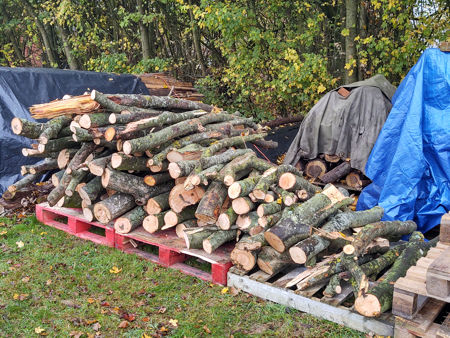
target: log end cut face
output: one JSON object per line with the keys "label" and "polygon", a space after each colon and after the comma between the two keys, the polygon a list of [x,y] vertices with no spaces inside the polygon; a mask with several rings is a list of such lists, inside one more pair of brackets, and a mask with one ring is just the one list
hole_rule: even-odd
{"label": "log end cut face", "polygon": [[381,306],[380,302],[376,296],[371,294],[365,294],[367,295],[362,295],[356,298],[355,303],[355,309],[361,314],[367,317],[376,317],[380,315],[381,311]]}
{"label": "log end cut face", "polygon": [[304,251],[301,248],[294,246],[289,249],[289,253],[292,259],[295,263],[301,264],[305,264],[307,260],[307,256]]}
{"label": "log end cut face", "polygon": [[285,251],[285,246],[282,240],[276,235],[269,230],[270,231],[265,232],[264,235],[265,239],[266,239],[270,246],[276,250],[281,253]]}
{"label": "log end cut face", "polygon": [[111,219],[111,214],[108,208],[100,203],[96,203],[94,207],[94,213],[95,217],[99,222],[103,224],[107,224]]}
{"label": "log end cut face", "polygon": [[131,231],[132,225],[130,221],[128,219],[124,218],[119,218],[115,221],[114,226],[114,228],[116,232],[121,233],[123,234],[128,233]]}
{"label": "log end cut face", "polygon": [[246,271],[250,271],[256,265],[256,261],[254,253],[250,252],[250,251],[238,249],[234,249],[231,253],[230,257],[232,261],[233,262],[241,269]]}

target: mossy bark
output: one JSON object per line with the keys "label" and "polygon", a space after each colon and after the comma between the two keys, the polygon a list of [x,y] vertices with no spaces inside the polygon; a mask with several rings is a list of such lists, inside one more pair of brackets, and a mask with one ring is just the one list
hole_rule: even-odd
{"label": "mossy bark", "polygon": [[37,139],[46,127],[46,123],[39,123],[21,118],[16,117],[11,120],[11,127],[14,134],[26,137],[32,139]]}
{"label": "mossy bark", "polygon": [[269,215],[274,214],[282,210],[282,204],[277,201],[273,201],[275,202],[268,203],[264,203],[259,205],[257,211],[259,217],[261,217]]}
{"label": "mossy bark", "polygon": [[270,275],[274,275],[293,263],[290,258],[290,256],[286,253],[280,253],[275,250],[269,246],[263,247],[258,255],[257,263],[259,268],[263,271]]}
{"label": "mossy bark", "polygon": [[223,230],[228,230],[236,221],[238,216],[234,211],[232,207],[230,207],[225,211],[218,217],[217,224],[218,227]]}
{"label": "mossy bark", "polygon": [[215,224],[217,220],[222,209],[222,206],[227,196],[227,189],[222,182],[214,181],[208,188],[199,203],[197,209],[195,213],[195,217],[199,220],[203,221],[207,224]]}
{"label": "mossy bark", "polygon": [[268,135],[265,132],[260,134],[254,134],[243,136],[238,136],[225,139],[219,141],[210,146],[202,152],[202,157],[207,157],[212,156],[220,150],[226,148],[245,144],[245,142],[251,142],[263,138]]}
{"label": "mossy bark", "polygon": [[74,148],[80,145],[78,143],[74,141],[72,137],[68,136],[69,137],[64,137],[57,139],[50,140],[45,144],[39,144],[38,149],[41,153],[46,152],[58,152],[63,149],[68,148]]}
{"label": "mossy bark", "polygon": [[214,232],[209,236],[205,239],[203,241],[202,246],[203,244],[203,248],[207,253],[211,253],[213,252],[218,248],[225,243],[233,240],[236,239],[237,230],[228,230],[226,231],[220,230]]}
{"label": "mossy bark", "polygon": [[116,153],[112,155],[111,161],[111,165],[114,169],[122,171],[137,171],[135,172],[143,171],[148,171],[147,164],[147,157],[139,157],[123,154],[125,153]]}
{"label": "mossy bark", "polygon": [[103,187],[101,183],[101,177],[98,177],[98,176],[93,179],[89,181],[86,185],[79,189],[79,193],[80,195],[87,205],[91,205],[97,198],[99,198],[103,190]]}
{"label": "mossy bark", "polygon": [[146,210],[148,214],[157,214],[170,208],[169,203],[169,196],[170,192],[167,192],[153,197],[148,200]]}
{"label": "mossy bark", "polygon": [[206,229],[198,228],[192,228],[184,231],[184,238],[186,243],[186,247],[189,249],[202,249],[203,247],[203,240],[207,238],[216,231]]}
{"label": "mossy bark", "polygon": [[33,183],[39,179],[42,175],[39,173],[37,174],[29,174],[13,184],[8,187],[8,191],[12,193],[20,190],[26,186]]}
{"label": "mossy bark", "polygon": [[127,194],[119,193],[115,193],[115,194],[94,205],[94,214],[96,219],[101,223],[106,224],[110,222],[117,217],[122,215],[136,206],[133,196]]}
{"label": "mossy bark", "polygon": [[143,221],[147,214],[142,206],[138,206],[124,214],[120,217],[116,219],[114,226],[116,232],[121,233],[128,233],[132,231],[138,227],[141,226]]}
{"label": "mossy bark", "polygon": [[40,135],[38,139],[39,142],[43,144],[47,144],[50,139],[55,139],[63,128],[68,125],[69,125],[72,120],[71,117],[65,116],[61,116],[53,119],[52,119],[46,123],[45,128]]}

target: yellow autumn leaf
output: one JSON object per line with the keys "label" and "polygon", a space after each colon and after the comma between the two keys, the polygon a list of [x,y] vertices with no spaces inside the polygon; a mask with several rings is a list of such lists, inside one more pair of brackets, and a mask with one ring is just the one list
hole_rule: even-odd
{"label": "yellow autumn leaf", "polygon": [[172,326],[177,327],[178,327],[178,320],[174,319],[170,319],[169,322]]}
{"label": "yellow autumn leaf", "polygon": [[0,234],[2,236],[7,234],[7,231],[5,230],[3,231],[1,231]]}
{"label": "yellow autumn leaf", "polygon": [[221,290],[221,294],[226,294],[227,293],[229,289],[226,287]]}
{"label": "yellow autumn leaf", "polygon": [[326,89],[326,87],[321,84],[320,84],[317,89],[317,93],[319,93],[319,94],[325,91]]}
{"label": "yellow autumn leaf", "polygon": [[14,300],[18,300],[19,298],[19,294],[18,293],[14,293],[13,298]]}
{"label": "yellow autumn leaf", "polygon": [[42,236],[46,234],[48,233],[44,231],[39,234]]}
{"label": "yellow autumn leaf", "polygon": [[282,203],[282,198],[280,198],[282,197],[278,198],[276,202],[278,202],[276,203],[281,205]]}
{"label": "yellow autumn leaf", "polygon": [[150,338],[150,336],[145,333],[142,333],[144,334],[140,337],[143,338]]}
{"label": "yellow autumn leaf", "polygon": [[46,331],[45,330],[45,329],[38,327],[37,327],[34,329],[35,333],[40,334]]}
{"label": "yellow autumn leaf", "polygon": [[25,244],[21,241],[17,241],[19,242],[16,242],[16,245],[19,247],[17,248],[22,248],[24,245]]}
{"label": "yellow autumn leaf", "polygon": [[114,266],[108,271],[112,274],[117,274],[121,272],[122,270],[122,268],[119,269],[118,267]]}
{"label": "yellow autumn leaf", "polygon": [[88,298],[87,302],[88,300],[88,304],[89,302],[91,304],[95,302],[95,299],[91,298]]}

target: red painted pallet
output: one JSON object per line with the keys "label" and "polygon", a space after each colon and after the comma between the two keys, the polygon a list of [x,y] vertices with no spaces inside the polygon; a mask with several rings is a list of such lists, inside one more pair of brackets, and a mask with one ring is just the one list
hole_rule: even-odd
{"label": "red painted pallet", "polygon": [[[115,234],[113,224],[109,224],[105,225],[97,222],[90,222],[84,219],[81,209],[51,207],[46,203],[43,203],[36,205],[36,216],[39,221],[47,225],[86,240],[89,240],[95,243],[111,247],[114,247]],[[104,235],[91,232],[94,228],[99,228],[104,229]],[[66,217],[67,223],[63,222]]]}
{"label": "red painted pallet", "polygon": [[[134,253],[144,258],[161,265],[166,266],[180,270],[186,274],[194,276],[204,280],[223,285],[227,285],[227,273],[232,265],[230,258],[230,253],[235,245],[224,245],[211,254],[209,254],[202,250],[186,248],[184,240],[177,237],[173,229],[150,234],[141,227],[127,234],[121,234],[115,233],[115,247],[129,253]],[[189,256],[198,258],[203,261],[211,264],[211,274],[183,263]],[[139,248],[141,246],[147,244],[158,248],[158,255],[154,255]]]}

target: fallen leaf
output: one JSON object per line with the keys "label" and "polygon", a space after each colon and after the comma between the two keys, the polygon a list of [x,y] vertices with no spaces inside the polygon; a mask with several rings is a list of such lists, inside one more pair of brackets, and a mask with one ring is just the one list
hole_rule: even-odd
{"label": "fallen leaf", "polygon": [[71,300],[62,300],[61,303],[69,307],[76,308],[80,308],[80,306],[73,301]]}
{"label": "fallen leaf", "polygon": [[162,332],[166,332],[169,330],[163,326],[158,330]]}
{"label": "fallen leaf", "polygon": [[226,294],[228,291],[229,290],[228,287],[226,287],[221,290],[221,294]]}
{"label": "fallen leaf", "polygon": [[145,333],[142,333],[144,334],[140,337],[143,338],[150,338],[150,336]]}
{"label": "fallen leaf", "polygon": [[143,317],[142,320],[144,322],[149,322],[150,318],[148,317]]}
{"label": "fallen leaf", "polygon": [[122,318],[126,320],[126,321],[133,322],[136,318],[137,317],[133,314],[123,313],[121,317]]}
{"label": "fallen leaf", "polygon": [[208,334],[211,334],[211,332],[209,328],[205,325],[203,327],[204,331]]}
{"label": "fallen leaf", "polygon": [[95,323],[98,321],[95,319],[91,319],[93,320],[85,320],[86,325],[90,325]]}
{"label": "fallen leaf", "polygon": [[117,307],[113,307],[115,308],[111,309],[111,311],[117,314],[119,314],[120,309]]}
{"label": "fallen leaf", "polygon": [[127,328],[129,326],[129,322],[125,320],[121,322],[118,326],[120,328]]}
{"label": "fallen leaf", "polygon": [[5,230],[3,231],[1,231],[0,234],[2,236],[7,234],[7,231]]}
{"label": "fallen leaf", "polygon": [[69,334],[70,337],[79,338],[83,335],[83,332],[75,331],[71,331]]}
{"label": "fallen leaf", "polygon": [[118,267],[114,266],[108,271],[113,274],[117,274],[121,272],[122,270],[122,268],[119,269]]}
{"label": "fallen leaf", "polygon": [[40,335],[45,332],[45,329],[44,329],[39,326],[40,327],[37,327],[34,329],[35,333],[40,334]]}
{"label": "fallen leaf", "polygon": [[95,302],[95,299],[91,298],[87,298],[89,299],[87,300],[89,304],[91,304]]}
{"label": "fallen leaf", "polygon": [[50,279],[46,281],[46,285],[48,286],[51,285],[52,281]]}
{"label": "fallen leaf", "polygon": [[29,282],[30,278],[31,277],[25,277],[21,279],[22,282],[27,283]]}
{"label": "fallen leaf", "polygon": [[92,329],[95,331],[98,331],[101,327],[100,323],[97,322],[92,325]]}
{"label": "fallen leaf", "polygon": [[167,310],[167,308],[165,307],[161,307],[158,309],[158,313],[162,314],[166,312]]}
{"label": "fallen leaf", "polygon": [[105,307],[109,307],[110,305],[110,303],[106,301],[105,301],[100,304],[100,305]]}
{"label": "fallen leaf", "polygon": [[170,319],[169,322],[172,326],[177,327],[178,327],[178,320],[174,319]]}
{"label": "fallen leaf", "polygon": [[44,231],[40,233],[41,236],[45,235],[48,233]]}
{"label": "fallen leaf", "polygon": [[17,241],[19,242],[16,242],[16,245],[19,247],[17,248],[22,248],[24,245],[25,244],[21,241]]}
{"label": "fallen leaf", "polygon": [[230,289],[230,295],[235,296],[239,294],[240,290],[238,288],[232,287]]}
{"label": "fallen leaf", "polygon": [[20,294],[19,299],[21,301],[22,301],[28,298],[29,295],[27,294]]}

